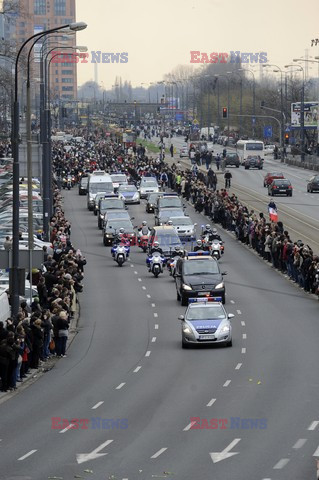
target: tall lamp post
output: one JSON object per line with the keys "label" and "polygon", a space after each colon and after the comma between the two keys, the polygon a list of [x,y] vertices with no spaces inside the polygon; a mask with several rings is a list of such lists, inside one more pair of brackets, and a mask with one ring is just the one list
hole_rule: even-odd
{"label": "tall lamp post", "polygon": [[278,72],[280,72],[281,79],[280,82],[280,98],[281,108],[280,106],[281,114],[281,152],[283,152],[284,146],[284,117],[283,98],[283,73],[284,73],[277,65],[273,64],[263,64],[262,67],[275,67]]}
{"label": "tall lamp post", "polygon": [[13,163],[13,226],[12,230],[13,234],[12,245],[12,261],[11,272],[12,276],[11,303],[12,316],[16,322],[16,320],[19,308],[19,112],[18,89],[19,70],[18,69],[20,56],[25,46],[32,40],[39,37],[45,36],[60,30],[68,28],[75,31],[84,29],[87,25],[83,22],[79,22],[77,23],[67,24],[35,34],[28,38],[21,46],[15,60],[15,71],[14,94],[13,108],[12,139]]}
{"label": "tall lamp post", "polygon": [[[242,71],[242,72],[246,72],[246,71],[251,73],[253,77],[253,114],[255,118],[256,112],[256,89],[255,87],[256,83],[255,78],[255,74],[252,69],[248,69],[244,68],[246,69],[240,69],[236,70],[239,72]],[[254,140],[255,136],[255,125],[253,121],[252,128],[252,137]]]}
{"label": "tall lamp post", "polygon": [[230,78],[227,74],[225,75],[220,74],[216,74],[216,77],[220,78],[223,77],[227,79],[227,146],[229,143],[230,123],[230,109],[229,111],[230,105]]}
{"label": "tall lamp post", "polygon": [[[299,65],[298,66],[303,75],[303,80],[301,92],[301,98],[300,119],[300,129],[301,129],[300,133],[301,143],[300,141],[301,155],[301,161],[304,162],[305,160],[305,150],[304,119],[304,100],[305,80],[305,72],[303,67]],[[294,67],[297,65],[295,64],[288,64],[290,65],[285,65],[285,68]]]}
{"label": "tall lamp post", "polygon": [[243,91],[242,84],[242,78],[240,74],[235,71],[231,71],[226,73],[229,75],[237,74],[239,76],[240,80],[240,109],[239,126],[239,137],[241,136],[242,126],[242,95]]}

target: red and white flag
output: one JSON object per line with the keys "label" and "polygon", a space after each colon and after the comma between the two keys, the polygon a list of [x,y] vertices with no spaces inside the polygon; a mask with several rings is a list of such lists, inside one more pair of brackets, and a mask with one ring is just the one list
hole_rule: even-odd
{"label": "red and white flag", "polygon": [[277,211],[273,208],[270,207],[268,208],[270,220],[274,222],[277,222],[278,220],[278,215]]}

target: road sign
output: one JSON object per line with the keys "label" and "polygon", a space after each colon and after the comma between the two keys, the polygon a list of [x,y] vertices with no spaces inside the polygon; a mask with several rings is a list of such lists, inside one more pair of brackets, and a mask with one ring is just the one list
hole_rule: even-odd
{"label": "road sign", "polygon": [[252,117],[252,124],[255,125],[256,121],[256,117]]}
{"label": "road sign", "polygon": [[290,126],[286,126],[285,131],[285,132],[289,132],[287,133],[291,132],[291,127]]}
{"label": "road sign", "polygon": [[265,126],[264,129],[264,138],[271,138],[273,134],[272,130],[272,126]]}
{"label": "road sign", "polygon": [[200,122],[196,119],[194,119],[193,122],[194,125],[198,125],[199,123]]}

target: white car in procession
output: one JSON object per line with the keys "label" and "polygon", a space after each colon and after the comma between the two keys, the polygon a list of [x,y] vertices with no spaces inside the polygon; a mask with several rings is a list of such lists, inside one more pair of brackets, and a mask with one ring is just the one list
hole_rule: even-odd
{"label": "white car in procession", "polygon": [[143,177],[140,184],[139,189],[140,198],[147,198],[147,196],[151,193],[159,193],[160,189],[158,184],[156,178],[152,177]]}
{"label": "white car in procession", "polygon": [[222,297],[207,297],[205,298],[190,298],[188,307],[185,314],[180,316],[182,331],[182,348],[187,348],[193,345],[214,345],[220,344],[228,347],[232,347],[232,328],[230,320],[235,315],[227,313],[222,303]]}
{"label": "white car in procession", "polygon": [[190,217],[186,216],[180,216],[178,217],[170,217],[171,222],[172,220],[172,225],[178,235],[180,239],[184,240],[195,241],[196,239],[196,229],[197,223],[194,223]]}

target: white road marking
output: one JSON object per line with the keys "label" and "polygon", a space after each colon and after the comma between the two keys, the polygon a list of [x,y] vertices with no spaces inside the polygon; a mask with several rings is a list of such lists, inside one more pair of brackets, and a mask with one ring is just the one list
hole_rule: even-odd
{"label": "white road marking", "polygon": [[134,271],[134,274],[138,274],[138,272],[136,271]]}
{"label": "white road marking", "polygon": [[298,449],[302,447],[304,447],[302,446],[306,443],[307,439],[299,439],[295,444],[293,447],[293,449]]}
{"label": "white road marking", "polygon": [[141,289],[146,290],[146,287],[144,286],[141,287],[143,288]]}
{"label": "white road marking", "polygon": [[125,384],[125,382],[124,382],[120,384],[115,388],[117,389],[121,389]]}
{"label": "white road marking", "polygon": [[236,302],[234,300],[230,300],[230,303],[234,304]]}
{"label": "white road marking", "polygon": [[163,452],[167,450],[167,448],[162,448],[152,456],[149,458],[153,459],[156,458],[162,454]]}
{"label": "white road marking", "polygon": [[154,313],[154,317],[157,318],[158,316],[158,314],[156,313]]}
{"label": "white road marking", "polygon": [[246,353],[246,348],[244,348],[246,347],[242,348],[241,353],[244,354]]}
{"label": "white road marking", "polygon": [[136,373],[143,367],[139,366],[137,367],[136,368],[133,372]]}
{"label": "white road marking", "polygon": [[143,280],[140,278],[138,278],[138,281],[141,282]]}
{"label": "white road marking", "polygon": [[238,315],[241,315],[243,313],[239,310],[236,310]]}
{"label": "white road marking", "polygon": [[313,456],[318,457],[319,457],[319,445],[318,447],[314,453]]}
{"label": "white road marking", "polygon": [[278,462],[277,463],[273,468],[274,469],[281,469],[287,465],[290,460],[291,459],[285,458],[282,459]]}
{"label": "white road marking", "polygon": [[151,343],[152,341],[152,343],[156,342],[156,337],[152,337]]}
{"label": "white road marking", "polygon": [[147,298],[149,298],[150,300],[151,296],[152,295],[147,294]]}
{"label": "white road marking", "polygon": [[36,452],[38,451],[36,450],[32,450],[23,456],[17,459],[19,460],[17,461],[21,461],[25,459],[30,456]]}
{"label": "white road marking", "polygon": [[229,385],[231,382],[231,380],[228,380],[224,383],[223,387],[225,387],[229,386]]}
{"label": "white road marking", "polygon": [[154,309],[155,307],[155,303],[152,303],[151,305]]}
{"label": "white road marking", "polygon": [[232,441],[223,451],[219,452],[211,452],[210,455],[213,462],[214,463],[216,463],[231,457],[238,454],[240,452],[230,452],[230,450],[242,439],[238,438]]}
{"label": "white road marking", "polygon": [[235,370],[239,370],[241,368],[242,364],[243,363],[238,363],[235,368]]}
{"label": "white road marking", "polygon": [[58,432],[60,433],[64,433],[70,429],[71,429],[73,425],[71,424],[70,423],[67,427],[60,431]]}
{"label": "white road marking", "polygon": [[247,339],[247,334],[243,333],[242,336],[243,339]]}
{"label": "white road marking", "polygon": [[191,429],[192,425],[193,425],[197,422],[194,421],[190,423],[183,429],[183,431],[187,431]]}
{"label": "white road marking", "polygon": [[145,357],[149,357],[151,353],[151,351],[147,351],[145,355]]}
{"label": "white road marking", "polygon": [[133,264],[130,265],[133,269],[134,265]]}
{"label": "white road marking", "polygon": [[313,421],[308,428],[308,430],[312,431],[313,429],[314,431],[319,424],[319,421]]}
{"label": "white road marking", "polygon": [[99,402],[92,407],[92,409],[96,409],[104,403],[104,401],[101,401]]}
{"label": "white road marking", "polygon": [[156,323],[154,326],[154,329],[158,329],[159,327],[158,323],[157,325]]}
{"label": "white road marking", "polygon": [[209,407],[213,405],[216,401],[216,398],[212,398],[208,403],[206,406]]}
{"label": "white road marking", "polygon": [[108,440],[92,451],[93,452],[88,453],[84,453],[76,454],[76,459],[78,464],[79,464],[96,459],[102,456],[104,456],[108,454],[106,453],[99,453],[100,451],[108,445],[114,441],[112,440]]}
{"label": "white road marking", "polygon": [[241,321],[241,325],[244,326],[245,326],[245,321]]}

